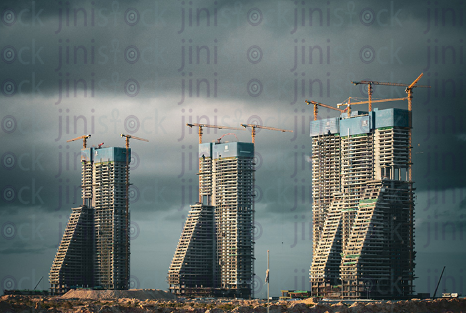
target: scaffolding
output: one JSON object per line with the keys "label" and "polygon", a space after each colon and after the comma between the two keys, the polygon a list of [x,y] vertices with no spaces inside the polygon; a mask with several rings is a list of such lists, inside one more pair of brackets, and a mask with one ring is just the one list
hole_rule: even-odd
{"label": "scaffolding", "polygon": [[[360,298],[369,295],[373,298],[407,298],[412,294],[413,266],[410,262],[410,255],[414,256],[413,245],[409,245],[413,218],[410,212],[414,206],[413,197],[413,182],[409,181],[408,174],[410,166],[409,156],[410,148],[408,119],[402,120],[408,115],[406,110],[390,109],[380,111],[376,109],[372,112],[354,112],[350,118],[342,117],[336,122],[331,119],[311,122],[311,129],[313,156],[312,162],[313,168],[313,260],[310,270],[311,292],[317,296],[329,296],[337,286],[340,298]],[[393,224],[398,238],[393,238]]]}

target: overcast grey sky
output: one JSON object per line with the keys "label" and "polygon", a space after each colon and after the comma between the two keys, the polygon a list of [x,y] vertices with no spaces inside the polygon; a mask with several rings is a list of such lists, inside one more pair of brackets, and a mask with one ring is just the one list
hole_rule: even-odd
{"label": "overcast grey sky", "polygon": [[[167,289],[166,276],[190,204],[197,200],[197,133],[184,126],[188,121],[235,126],[245,122],[295,130],[294,134],[269,131],[259,131],[256,138],[257,167],[256,236],[256,296],[265,296],[263,284],[268,249],[271,255],[271,292],[278,296],[281,289],[309,289],[308,272],[311,261],[311,189],[309,121],[313,118],[312,108],[305,105],[304,100],[310,99],[334,106],[349,97],[367,98],[364,90],[351,84],[352,79],[410,83],[423,71],[422,85],[432,85],[431,90],[415,88],[413,106],[413,174],[416,189],[416,292],[434,292],[435,281],[446,264],[446,291],[464,293],[465,167],[464,91],[465,31],[464,1],[450,1],[444,4],[432,1],[327,1],[119,1],[3,1],[0,5],[0,159],[0,283],[2,288],[32,288],[43,275],[39,289],[49,289],[48,273],[72,208],[80,204],[80,142],[65,143],[68,139],[91,133],[89,144],[124,145],[121,132],[149,139],[149,143],[133,140],[131,144],[135,158],[131,167],[132,199],[131,281],[133,287]],[[404,97],[404,88],[375,86],[374,98]],[[212,141],[229,132],[205,130],[204,141]],[[250,141],[250,132],[236,131],[239,140]],[[319,117],[337,116],[331,110],[320,110]],[[389,105],[406,109],[406,101]],[[231,134],[224,140],[236,140]]]}

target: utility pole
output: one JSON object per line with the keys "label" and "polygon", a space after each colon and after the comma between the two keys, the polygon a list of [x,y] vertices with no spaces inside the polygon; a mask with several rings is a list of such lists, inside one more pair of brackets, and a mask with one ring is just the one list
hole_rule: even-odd
{"label": "utility pole", "polygon": [[266,274],[267,292],[267,313],[269,313],[269,302],[270,298],[269,279],[269,250],[267,250],[267,269]]}

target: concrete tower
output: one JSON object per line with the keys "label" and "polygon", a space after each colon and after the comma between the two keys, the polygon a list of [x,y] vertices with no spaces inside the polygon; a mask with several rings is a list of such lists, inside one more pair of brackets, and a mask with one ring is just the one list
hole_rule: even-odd
{"label": "concrete tower", "polygon": [[[168,281],[172,292],[184,294],[200,294],[208,292],[200,288],[187,290],[186,287],[193,285],[187,278],[187,273],[180,261],[180,255],[185,255],[190,242],[201,240],[197,238],[204,238],[202,248],[194,248],[193,254],[199,253],[197,249],[213,249],[214,253],[212,264],[208,270],[212,269],[212,285],[202,285],[210,288],[210,294],[222,296],[233,296],[247,298],[253,296],[252,289],[254,270],[254,246],[252,229],[254,224],[254,213],[252,196],[254,183],[253,168],[254,147],[253,143],[235,142],[228,143],[205,143],[199,145],[199,203],[190,207],[191,211],[187,221],[169,271]],[[197,232],[197,237],[188,238],[195,212],[210,212],[211,206],[214,220],[212,231],[214,231],[214,240],[210,243],[209,239]],[[189,268],[189,276],[197,275],[206,269],[200,265]],[[181,279],[182,271],[185,278]],[[197,224],[201,220],[197,219]],[[181,244],[184,239],[185,243]]]}
{"label": "concrete tower", "polygon": [[[82,174],[82,187],[83,207],[74,209],[69,221],[50,272],[50,282],[53,293],[64,293],[71,287],[94,287],[98,286],[104,289],[129,289],[129,260],[130,256],[129,243],[129,215],[126,210],[126,163],[130,158],[131,150],[117,147],[101,148],[92,147],[81,150]],[[83,258],[84,265],[66,261]],[[73,280],[67,279],[70,277],[79,277]],[[129,156],[125,156],[128,150]]]}
{"label": "concrete tower", "polygon": [[234,290],[239,297],[249,298],[252,294],[254,256],[253,235],[254,216],[253,205],[253,171],[254,143],[232,142],[221,144],[213,144],[213,158],[212,193],[213,203],[216,208],[217,254],[219,287],[223,289]]}
{"label": "concrete tower", "polygon": [[130,220],[126,213],[126,149],[118,147],[109,147],[111,148],[93,149],[89,150],[93,153],[93,175],[92,179],[93,191],[92,205],[95,210],[95,257],[94,261],[95,277],[95,284],[106,289],[128,289],[129,285],[129,224]]}
{"label": "concrete tower", "polygon": [[313,152],[312,160],[313,202],[313,257],[310,273],[312,295],[335,296],[349,298],[408,298],[412,293],[414,245],[410,244],[410,232],[414,228],[409,212],[414,208],[412,182],[408,181],[409,159],[409,114],[407,110],[395,109],[377,110],[370,112],[353,111],[351,117],[346,117],[346,113],[340,117],[320,120],[311,122],[311,133]]}

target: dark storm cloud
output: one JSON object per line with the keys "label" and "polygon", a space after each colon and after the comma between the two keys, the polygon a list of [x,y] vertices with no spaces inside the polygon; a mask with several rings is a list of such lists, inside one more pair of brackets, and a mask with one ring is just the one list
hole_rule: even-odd
{"label": "dark storm cloud", "polygon": [[[36,17],[37,25],[32,25],[32,21],[22,22],[22,18],[28,18],[27,14],[16,16],[18,27],[1,27],[2,36],[14,50],[17,59],[6,67],[2,76],[19,83],[37,74],[36,79],[39,85],[35,90],[46,95],[57,94],[60,79],[84,79],[88,84],[92,78],[96,83],[95,89],[99,97],[115,91],[119,94],[124,94],[123,85],[127,79],[133,78],[148,86],[145,96],[154,96],[149,90],[157,89],[157,95],[161,95],[175,88],[175,77],[179,83],[180,74],[176,69],[181,67],[181,41],[186,40],[186,50],[190,39],[195,41],[197,47],[208,45],[211,66],[203,66],[199,75],[212,74],[217,57],[217,50],[214,57],[213,46],[217,46],[219,58],[234,65],[237,51],[225,45],[227,33],[244,24],[244,19],[226,27],[225,20],[215,29],[219,31],[218,44],[214,43],[208,32],[190,32],[185,39],[173,39],[179,30],[180,22],[177,18],[180,13],[180,5],[146,2],[104,1],[94,5],[87,3],[66,5],[65,3],[46,5],[40,15]],[[233,15],[230,4],[216,5],[219,14]],[[126,14],[135,11],[139,19],[133,25]],[[20,90],[24,95],[35,91],[32,87]],[[22,7],[10,8],[16,13],[26,9]],[[137,51],[134,59],[128,54],[132,51]],[[205,2],[207,11],[213,3]],[[24,36],[25,29],[29,32],[29,36]],[[77,89],[84,88],[81,83]]]}
{"label": "dark storm cloud", "polygon": [[[6,66],[5,77],[19,83],[35,74],[37,82],[42,82],[38,88],[43,93],[57,95],[59,79],[65,80],[67,72],[71,81],[82,79],[90,85],[90,79],[95,80],[97,97],[116,93],[124,94],[124,83],[131,78],[145,85],[138,97],[161,95],[168,93],[180,94],[181,84],[182,74],[194,73],[194,79],[211,78],[213,72],[217,73],[219,93],[230,98],[249,98],[237,68],[241,68],[241,76],[253,78],[258,70],[268,82],[263,84],[265,91],[278,96],[282,101],[291,96],[294,77],[287,72],[294,67],[294,45],[301,46],[294,41],[307,40],[305,45],[319,46],[325,51],[326,46],[330,46],[329,66],[316,65],[313,77],[324,78],[328,70],[332,70],[346,63],[348,70],[356,75],[366,73],[361,66],[351,67],[352,62],[359,62],[358,52],[367,39],[348,35],[355,32],[368,31],[369,45],[376,54],[385,54],[382,62],[400,65],[405,62],[411,64],[422,63],[424,58],[419,58],[418,44],[412,44],[412,40],[422,40],[422,38],[392,37],[384,41],[375,32],[403,31],[403,26],[421,30],[423,26],[418,20],[411,21],[405,13],[396,15],[396,11],[407,12],[398,2],[393,9],[393,3],[370,8],[375,13],[373,27],[368,28],[361,24],[355,11],[345,15],[347,8],[338,3],[315,8],[321,10],[323,22],[329,17],[330,26],[336,25],[340,32],[336,37],[332,27],[319,26],[318,11],[314,18],[314,28],[309,29],[301,27],[293,34],[295,8],[300,11],[303,7],[288,3],[271,4],[266,2],[258,3],[263,5],[263,24],[253,29],[244,16],[253,7],[240,2],[214,5],[210,2],[198,2],[194,5],[161,5],[158,1],[154,4],[147,2],[104,2],[93,5],[87,3],[70,5],[70,26],[65,26],[59,31],[59,17],[65,18],[66,4],[44,7],[46,14],[41,26],[31,28],[30,36],[24,36],[24,27],[3,27],[2,32],[16,51],[26,48],[12,65]],[[183,33],[179,16],[184,8],[187,15],[191,6],[195,14],[192,28],[186,24]],[[140,13],[140,19],[136,25],[130,27],[124,13],[134,8]],[[252,65],[246,57],[253,58],[244,47],[259,46],[260,63]],[[197,27],[197,9],[208,9],[211,25],[207,27],[207,16],[203,10]],[[138,58],[130,59],[131,48],[125,58],[125,50],[131,46],[136,46]],[[213,26],[213,10],[217,10],[217,26]],[[88,25],[84,27],[84,16],[80,8],[87,13]],[[182,71],[182,51],[185,47],[185,66]],[[93,27],[90,22],[92,9],[96,20]],[[368,4],[359,3],[357,9],[362,11]],[[275,92],[284,84],[289,91]],[[33,90],[26,85],[21,92],[29,93]],[[242,35],[247,29],[251,30],[247,40]],[[74,10],[78,10],[77,21],[74,27]],[[334,89],[344,86],[333,80]],[[396,24],[386,24],[391,15]],[[191,46],[192,50],[192,65],[188,64]],[[212,59],[207,63],[207,48]],[[62,68],[58,63],[62,54]],[[65,60],[69,48],[69,61]],[[241,91],[229,94],[229,90]],[[263,102],[263,96],[255,101]],[[84,88],[81,82],[77,89]],[[156,12],[157,19],[151,19]],[[352,55],[345,55],[344,49]],[[259,35],[259,30],[266,35]],[[201,63],[197,65],[198,56]]]}

